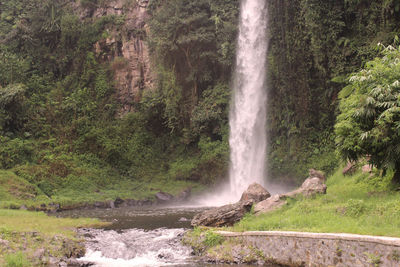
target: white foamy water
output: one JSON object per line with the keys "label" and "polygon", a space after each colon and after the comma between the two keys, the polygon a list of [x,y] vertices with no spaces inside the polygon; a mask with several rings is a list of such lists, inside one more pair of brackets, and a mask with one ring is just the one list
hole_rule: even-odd
{"label": "white foamy water", "polygon": [[230,155],[230,188],[232,197],[238,199],[243,191],[254,181],[265,186],[266,172],[266,150],[267,146],[266,125],[267,91],[266,85],[267,51],[268,47],[267,32],[267,0],[241,0],[241,6],[240,23],[237,52],[237,58],[235,75],[234,80],[234,92],[230,115],[230,136],[229,141],[231,154]]}
{"label": "white foamy water", "polygon": [[147,266],[164,266],[181,264],[182,265],[187,265],[191,257],[191,248],[181,245],[181,236],[185,230],[183,229],[169,229],[162,228],[154,230],[148,231],[137,229],[132,229],[119,232],[111,230],[107,231],[95,229],[87,229],[85,235],[90,236],[86,245],[87,251],[84,257],[80,258],[79,261],[84,262],[90,262],[94,264],[93,266],[102,267],[124,267]]}

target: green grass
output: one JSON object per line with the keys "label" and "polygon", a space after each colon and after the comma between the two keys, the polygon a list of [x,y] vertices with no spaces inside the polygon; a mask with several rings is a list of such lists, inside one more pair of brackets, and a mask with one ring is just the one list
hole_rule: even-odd
{"label": "green grass", "polygon": [[9,254],[5,255],[4,259],[5,261],[5,267],[28,267],[33,266],[22,252],[16,252],[18,253]]}
{"label": "green grass", "polygon": [[[106,224],[94,219],[87,219],[83,218],[77,219],[69,219],[50,217],[41,212],[33,212],[17,210],[0,210],[0,266],[15,267],[38,266],[46,266],[48,257],[64,257],[70,255],[77,255],[78,251],[83,252],[83,245],[74,230],[79,227],[96,227]],[[40,249],[44,249],[44,257],[39,257],[35,256]]]}
{"label": "green grass", "polygon": [[69,237],[75,237],[74,229],[78,227],[100,226],[102,223],[95,219],[90,219],[82,218],[78,219],[62,218],[51,217],[41,212],[35,212],[15,210],[0,210],[0,233],[25,232],[37,232],[47,236],[62,235]]}
{"label": "green grass", "polygon": [[233,230],[238,231],[260,230],[261,231],[279,230],[292,231],[353,233],[356,234],[400,237],[400,193],[393,190],[393,186],[390,181],[393,174],[390,173],[384,177],[379,177],[376,173],[374,177],[367,174],[357,173],[352,176],[342,176],[341,171],[337,171],[327,182],[328,187],[327,194],[308,199],[289,200],[287,205],[281,209],[274,212],[257,216],[248,214],[243,220],[233,227]]}

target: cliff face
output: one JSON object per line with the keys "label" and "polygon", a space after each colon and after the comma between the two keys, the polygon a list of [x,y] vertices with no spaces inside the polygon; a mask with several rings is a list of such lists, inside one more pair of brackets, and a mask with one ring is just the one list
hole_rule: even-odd
{"label": "cliff face", "polygon": [[98,6],[93,6],[83,7],[76,3],[75,9],[79,14],[80,18],[84,20],[89,19],[98,18],[109,15],[114,15],[121,18],[121,24],[111,29],[108,29],[107,38],[103,39],[95,44],[96,56],[105,61],[110,62],[111,67],[114,72],[115,86],[117,90],[116,95],[118,101],[122,106],[119,115],[122,116],[127,113],[134,110],[134,103],[140,101],[143,91],[153,88],[154,76],[151,70],[149,51],[146,41],[147,31],[148,33],[147,21],[149,17],[147,11],[148,0],[112,0]]}

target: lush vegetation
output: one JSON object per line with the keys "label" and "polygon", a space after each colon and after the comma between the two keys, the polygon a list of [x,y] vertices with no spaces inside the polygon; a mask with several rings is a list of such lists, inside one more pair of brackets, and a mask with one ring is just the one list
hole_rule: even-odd
{"label": "lush vegetation", "polygon": [[[118,15],[94,16],[96,10],[108,4],[106,0],[56,1],[0,0],[0,168],[5,170],[0,175],[25,187],[29,195],[5,186],[0,192],[4,199],[17,205],[28,201],[64,203],[113,199],[117,197],[132,198],[148,198],[161,189],[174,193],[191,185],[199,190],[225,176],[228,162],[228,115],[231,76],[234,66],[239,0],[208,1],[172,0],[153,0],[148,3],[148,30],[126,27],[126,14]],[[396,141],[396,69],[389,70],[390,60],[396,60],[395,51],[385,55],[381,62],[367,63],[380,53],[375,46],[379,41],[386,46],[394,42],[400,21],[398,0],[366,1],[269,0],[269,25],[270,41],[268,74],[269,78],[269,163],[271,178],[301,181],[310,167],[319,168],[330,174],[340,162],[335,153],[335,137],[342,155],[350,159],[357,159],[367,154],[375,165],[384,170],[398,167]],[[115,31],[120,35],[117,43],[137,35],[147,42],[156,79],[154,89],[145,88],[131,105],[134,111],[121,116],[121,104],[114,79],[119,66],[126,64],[119,51],[98,51],[99,44],[106,43]],[[348,76],[361,78],[362,74],[356,72],[361,66],[378,76],[371,82],[393,93],[381,99],[376,91],[368,91],[369,85]],[[358,118],[349,115],[353,107],[365,111]],[[372,95],[361,102],[365,107],[352,105],[364,94]],[[123,6],[124,12],[136,4],[127,0]],[[339,92],[345,85],[350,82],[341,96],[341,105],[338,111]],[[350,124],[353,131],[351,137],[344,131]],[[375,116],[370,116],[371,105],[375,105]],[[339,112],[339,118],[335,136],[334,125]],[[387,73],[381,77],[380,68],[387,69]],[[369,126],[358,127],[361,121]]]}
{"label": "lush vegetation", "polygon": [[[121,105],[117,99],[113,78],[115,73],[115,60],[105,60],[104,52],[99,53],[94,50],[95,44],[103,42],[109,37],[111,31],[119,30],[123,33],[124,16],[110,15],[97,18],[91,17],[80,18],[76,13],[76,9],[92,11],[104,5],[104,1],[82,1],[72,6],[63,0],[19,1],[1,1],[0,44],[0,168],[14,172],[13,179],[29,182],[34,190],[30,199],[41,201],[76,202],[110,199],[117,197],[134,198],[147,198],[153,196],[156,189],[176,193],[189,185],[197,189],[199,183],[207,184],[224,175],[227,159],[227,108],[229,100],[229,78],[233,59],[236,28],[237,3],[229,1],[214,3],[207,1],[175,1],[169,5],[155,1],[150,4],[149,11],[153,17],[150,22],[151,34],[148,41],[155,59],[154,70],[159,76],[157,89],[145,92],[141,101],[134,103],[135,111],[122,117],[118,116]],[[171,34],[181,42],[178,49],[173,43],[165,44],[162,40],[175,41]],[[193,8],[199,11],[193,16]],[[12,196],[5,199],[14,201]]]}
{"label": "lush vegetation", "polygon": [[306,170],[312,166],[330,173],[336,168],[338,160],[335,156],[335,136],[333,126],[336,120],[338,101],[338,92],[344,87],[349,74],[358,70],[363,65],[377,55],[376,44],[381,43],[387,45],[391,44],[398,33],[399,18],[399,0],[379,1],[356,0],[348,1],[285,0],[269,1],[270,31],[271,42],[270,47],[270,120],[270,162],[273,176],[288,175],[298,177],[305,177]]}
{"label": "lush vegetation", "polygon": [[400,53],[399,48],[395,48],[391,46],[386,47],[379,45],[383,48],[382,56],[371,61],[367,62],[364,69],[356,73],[349,78],[349,85],[341,91],[340,113],[335,129],[339,151],[345,159],[356,161],[361,157],[368,156],[370,163],[385,171],[390,168],[395,170],[394,180],[400,183],[400,141],[399,137],[400,133],[400,69],[399,65],[400,57]]}
{"label": "lush vegetation", "polygon": [[234,227],[235,231],[256,230],[280,230],[314,232],[331,232],[348,233],[372,235],[393,236],[400,237],[400,219],[399,206],[400,202],[399,193],[391,182],[393,173],[389,173],[382,178],[377,174],[371,175],[367,173],[358,172],[351,176],[343,176],[340,169],[333,176],[329,177],[327,182],[328,188],[326,195],[321,195],[308,199],[292,199],[288,200],[288,204],[279,210],[266,214],[255,216],[250,214]]}

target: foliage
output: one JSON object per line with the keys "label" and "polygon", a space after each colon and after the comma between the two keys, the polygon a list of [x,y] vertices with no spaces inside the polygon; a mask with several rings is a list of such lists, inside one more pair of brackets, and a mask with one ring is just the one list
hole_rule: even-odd
{"label": "foliage", "polygon": [[[335,232],[369,235],[400,236],[399,225],[400,225],[399,206],[399,193],[392,187],[390,182],[393,174],[388,174],[387,177],[372,177],[368,174],[358,172],[351,176],[342,176],[342,170],[338,170],[334,175],[328,178],[327,183],[328,187],[327,194],[308,199],[289,200],[287,205],[276,211],[256,216],[252,215],[248,216],[232,228],[237,231],[268,230],[266,231],[277,230],[315,232],[325,233],[328,232],[336,233]],[[371,184],[370,179],[379,180],[381,190],[378,191],[375,183]]]}
{"label": "foliage", "polygon": [[382,56],[366,63],[365,68],[358,72],[350,76],[348,85],[341,92],[340,114],[335,127],[337,145],[340,153],[345,159],[352,160],[357,160],[361,157],[367,156],[372,164],[381,169],[395,168],[396,172],[395,179],[400,182],[397,171],[400,171],[400,149],[398,145],[400,141],[400,105],[399,101],[400,95],[400,77],[399,73],[400,69],[400,50],[391,46],[383,48]]}
{"label": "foliage", "polygon": [[205,233],[205,237],[204,244],[208,247],[213,247],[222,243],[224,239],[222,236],[216,233],[211,230],[210,230]]}
{"label": "foliage", "polygon": [[[185,132],[193,132],[192,125],[193,117],[200,112],[207,112],[204,101],[215,102],[210,93],[213,87],[216,91],[225,90],[230,78],[230,74],[234,60],[234,42],[236,34],[236,24],[238,12],[237,1],[200,1],[174,0],[169,2],[153,1],[150,6],[153,15],[150,25],[151,32],[149,38],[150,46],[159,66],[159,94],[165,111],[164,116],[170,129],[183,136]],[[193,133],[185,141],[190,143],[196,140],[197,133]],[[221,119],[226,121],[226,114]],[[210,92],[205,93],[206,89]]]}
{"label": "foliage", "polygon": [[391,43],[396,33],[400,20],[399,13],[395,11],[399,3],[397,0],[380,1],[354,1],[276,0],[269,2],[270,31],[269,66],[270,78],[269,111],[270,163],[272,176],[280,177],[286,175],[298,177],[305,177],[308,168],[314,167],[314,159],[325,158],[319,163],[325,171],[331,172],[335,167],[333,126],[336,119],[337,97],[348,73],[354,72],[365,62],[377,55],[375,47],[378,42],[386,44]]}
{"label": "foliage", "polygon": [[26,257],[22,252],[17,252],[19,253],[5,255],[5,257],[6,267],[27,267],[32,266],[30,262],[28,261]]}

